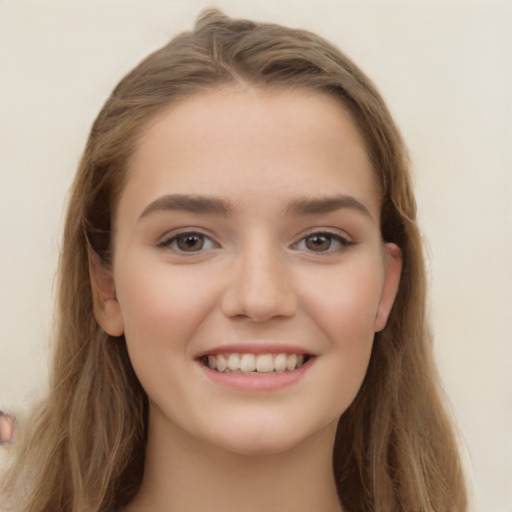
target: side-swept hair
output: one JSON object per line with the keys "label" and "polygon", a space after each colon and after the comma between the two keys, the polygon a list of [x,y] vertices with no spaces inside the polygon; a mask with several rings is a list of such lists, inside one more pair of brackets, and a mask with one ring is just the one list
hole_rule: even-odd
{"label": "side-swept hair", "polygon": [[88,245],[109,265],[111,258],[111,219],[124,184],[139,134],[155,114],[180,99],[227,85],[241,83],[253,87],[310,90],[336,98],[350,113],[363,138],[381,194],[381,229],[383,240],[397,244],[402,251],[403,267],[399,290],[385,329],[376,335],[367,375],[357,397],[340,419],[332,459],[340,500],[346,512],[465,512],[466,493],[454,428],[445,409],[432,354],[432,345],[425,312],[426,278],[407,154],[398,130],[379,93],[364,73],[335,47],[311,32],[244,20],[233,20],[214,9],[201,13],[193,30],[182,34],[144,60],[119,83],[95,120],[76,176],[69,201],[60,263],[55,346],[49,395],[38,407],[30,431],[19,437],[20,453],[3,484],[5,497],[13,497],[20,485],[30,489],[15,512],[93,512],[128,503],[135,496],[141,481],[147,435],[147,398],[133,371],[123,338],[110,338],[94,320],[88,269]]}

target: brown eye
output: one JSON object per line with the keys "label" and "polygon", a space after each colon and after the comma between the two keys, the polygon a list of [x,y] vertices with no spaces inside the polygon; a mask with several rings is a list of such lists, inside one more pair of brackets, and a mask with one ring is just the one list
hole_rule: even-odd
{"label": "brown eye", "polygon": [[199,234],[183,234],[185,235],[180,235],[175,238],[177,248],[184,252],[193,252],[200,251],[203,247],[205,243],[204,236]]}
{"label": "brown eye", "polygon": [[179,253],[194,253],[214,248],[219,246],[208,236],[199,232],[188,231],[170,235],[157,244],[158,248],[163,249],[170,249]]}
{"label": "brown eye", "polygon": [[327,232],[316,232],[306,236],[300,240],[297,244],[294,245],[294,249],[318,253],[330,253],[341,250],[352,245],[352,242],[340,234]]}
{"label": "brown eye", "polygon": [[305,244],[308,249],[315,252],[326,251],[330,249],[333,241],[331,235],[318,235],[314,234],[305,238]]}

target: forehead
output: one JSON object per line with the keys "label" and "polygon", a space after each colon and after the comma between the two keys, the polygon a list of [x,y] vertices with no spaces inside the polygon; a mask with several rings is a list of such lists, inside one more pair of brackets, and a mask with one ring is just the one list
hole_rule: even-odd
{"label": "forehead", "polygon": [[250,190],[255,194],[265,194],[269,191],[279,192],[283,197],[294,193],[316,195],[349,194],[371,201],[378,217],[379,193],[363,141],[349,113],[338,100],[326,94],[301,90],[264,90],[238,86],[224,88],[193,96],[169,106],[154,117],[145,128],[138,141],[130,167],[125,195],[135,191],[148,202],[163,193],[187,193],[217,195],[234,195]]}

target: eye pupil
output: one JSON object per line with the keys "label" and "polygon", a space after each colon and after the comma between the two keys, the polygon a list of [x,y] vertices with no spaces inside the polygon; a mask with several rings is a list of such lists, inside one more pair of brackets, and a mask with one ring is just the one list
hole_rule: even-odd
{"label": "eye pupil", "polygon": [[200,235],[188,234],[189,235],[184,235],[177,238],[177,244],[180,250],[188,252],[198,251],[201,250],[204,244],[204,237]]}
{"label": "eye pupil", "polygon": [[306,244],[307,248],[313,251],[324,251],[329,249],[331,245],[331,238],[327,236],[321,235],[312,235],[306,238]]}

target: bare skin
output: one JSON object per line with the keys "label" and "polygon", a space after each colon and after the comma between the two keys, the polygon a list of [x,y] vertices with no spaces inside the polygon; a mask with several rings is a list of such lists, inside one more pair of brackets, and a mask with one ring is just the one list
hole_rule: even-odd
{"label": "bare skin", "polygon": [[0,411],[0,445],[5,445],[9,444],[13,441],[15,433],[15,426],[13,418],[7,414]]}
{"label": "bare skin", "polygon": [[150,432],[150,443],[143,486],[133,502],[121,512],[168,512],[172,511],[245,512],[309,512],[313,511],[334,512],[342,511],[336,492],[332,471],[332,446],[335,429],[334,424],[331,429],[305,440],[300,446],[286,452],[268,456],[252,457],[230,453],[203,445],[201,455],[191,458],[189,454],[196,451],[195,440],[190,439],[182,432],[175,433],[180,442],[159,443],[157,439],[170,439],[166,434],[161,436],[154,432]]}

